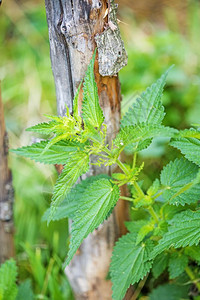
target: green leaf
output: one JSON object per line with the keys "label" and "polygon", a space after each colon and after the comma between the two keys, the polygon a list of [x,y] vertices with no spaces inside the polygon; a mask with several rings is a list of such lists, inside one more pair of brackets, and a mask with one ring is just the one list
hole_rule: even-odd
{"label": "green leaf", "polygon": [[136,244],[137,246],[152,230],[153,232],[154,226],[155,225],[151,222],[152,223],[148,223],[141,227],[137,235]]}
{"label": "green leaf", "polygon": [[166,189],[163,194],[164,199],[171,204],[178,205],[182,205],[194,203],[200,199],[200,185],[196,179],[198,179],[198,175],[199,169],[196,165],[183,158],[177,159],[173,162],[171,162],[162,170],[161,175],[161,182],[165,189]]}
{"label": "green leaf", "polygon": [[200,140],[199,140],[195,138],[176,138],[178,139],[173,139],[170,143],[170,145],[180,150],[181,152],[186,158],[199,166],[200,166],[200,154],[199,156],[200,150]]}
{"label": "green leaf", "polygon": [[80,89],[81,89],[82,81],[79,85],[79,86],[76,92],[75,96],[73,100],[73,115],[75,119],[79,118],[78,104]]}
{"label": "green leaf", "polygon": [[167,72],[162,75],[161,78],[156,81],[152,86],[147,88],[136,101],[121,120],[121,127],[140,124],[144,122],[147,124],[152,125],[160,125],[163,119],[165,114],[164,111],[164,107],[162,106],[161,99],[163,90],[166,80],[167,75],[169,71],[169,69],[168,68]]}
{"label": "green leaf", "polygon": [[179,285],[169,284],[164,284],[166,285],[161,285],[154,289],[153,290],[149,295],[149,299],[152,300],[156,300],[160,299],[165,300],[173,300],[188,299],[188,286]]}
{"label": "green leaf", "polygon": [[155,258],[155,259],[153,263],[152,272],[155,279],[157,279],[164,271],[167,267],[169,259],[169,254],[167,253],[163,253],[159,255]]}
{"label": "green leaf", "polygon": [[120,195],[118,186],[114,185],[107,179],[102,178],[97,181],[90,184],[85,192],[81,196],[79,200],[79,205],[77,206],[77,210],[72,223],[71,239],[69,251],[68,256],[66,262],[66,266],[70,262],[84,238],[86,238],[90,232],[91,232],[101,224],[105,219],[112,208],[114,207],[118,200]]}
{"label": "green leaf", "polygon": [[82,114],[84,122],[94,127],[100,128],[104,120],[102,109],[100,108],[99,101],[97,85],[95,81],[94,72],[94,65],[96,52],[95,50],[92,60],[91,60],[89,65],[84,79],[83,89],[83,93]]}
{"label": "green leaf", "polygon": [[147,195],[151,196],[155,195],[158,191],[160,187],[160,183],[158,179],[155,179],[153,183],[149,188],[147,191]]}
{"label": "green leaf", "polygon": [[[87,192],[88,187],[91,183],[95,182],[102,178],[110,179],[110,177],[106,175],[102,174],[99,175],[90,177],[89,177],[78,184],[75,185],[70,192],[59,205],[52,219],[54,221],[61,220],[59,219],[67,218],[74,219],[75,214],[77,209],[78,204],[79,206],[79,201],[81,198],[83,193]],[[47,209],[42,218],[43,221],[47,221],[49,217],[50,213],[50,209],[51,208]]]}
{"label": "green leaf", "polygon": [[70,191],[72,187],[76,182],[80,176],[88,171],[89,167],[89,155],[84,152],[79,151],[71,153],[68,157],[68,158],[65,163],[65,166],[55,185],[52,199],[51,208],[51,212],[48,220],[48,224],[51,220],[53,220],[54,215],[58,206],[61,202],[67,195]]}
{"label": "green leaf", "polygon": [[17,295],[16,300],[33,300],[34,298],[34,296],[31,285],[31,280],[26,280],[26,281],[20,284]]}
{"label": "green leaf", "polygon": [[169,278],[172,279],[176,278],[177,277],[184,272],[185,267],[188,265],[188,260],[187,256],[178,252],[173,252],[175,253],[172,253],[169,259],[168,272],[169,270]]}
{"label": "green leaf", "polygon": [[142,226],[143,226],[148,222],[145,220],[139,220],[137,221],[133,221],[125,222],[125,225],[129,232],[137,234]]}
{"label": "green leaf", "polygon": [[49,148],[44,151],[49,141],[43,141],[39,143],[35,143],[29,146],[24,147],[10,150],[12,152],[18,155],[26,157],[36,161],[36,162],[40,162],[46,164],[65,164],[67,161],[72,152],[77,152],[84,146],[77,142],[64,141],[60,141],[53,145]]}
{"label": "green leaf", "polygon": [[12,259],[9,260],[8,260],[3,264],[1,265],[0,270],[0,299],[5,300],[14,300],[16,299],[17,291],[17,286],[15,282],[16,282],[17,272],[16,262]]}
{"label": "green leaf", "polygon": [[[56,129],[56,125],[59,124],[55,121],[50,121],[52,122],[44,122],[31,127],[27,128],[26,131],[36,132],[42,134],[48,134],[46,135],[52,134]],[[61,120],[60,121],[61,123]]]}
{"label": "green leaf", "polygon": [[142,124],[134,126],[127,126],[123,128],[122,127],[119,133],[118,133],[114,141],[114,144],[119,147],[124,147],[130,144],[140,142],[146,139],[153,138],[159,136],[165,136],[172,137],[177,131],[178,130],[168,127],[167,127],[160,125],[150,125],[143,123]]}
{"label": "green leaf", "polygon": [[190,247],[186,247],[184,250],[184,253],[192,259],[198,262],[199,264],[200,262],[200,245],[194,246],[196,245],[194,245]]}
{"label": "green leaf", "polygon": [[115,245],[111,262],[110,273],[111,271],[111,280],[113,284],[113,300],[120,300],[124,299],[125,294],[129,286],[137,282],[145,276],[150,270],[152,263],[148,261],[149,255],[152,250],[153,245],[151,241],[149,240],[139,245],[136,245],[136,235],[133,233],[129,233],[121,237]]}
{"label": "green leaf", "polygon": [[170,226],[168,227],[168,231],[159,242],[157,246],[154,249],[151,255],[152,259],[153,258],[166,249],[168,249],[172,247],[176,248],[189,246],[196,245],[199,243],[200,237],[200,211],[196,211],[194,212],[190,210],[188,210],[180,213],[174,216],[173,219],[169,221]]}

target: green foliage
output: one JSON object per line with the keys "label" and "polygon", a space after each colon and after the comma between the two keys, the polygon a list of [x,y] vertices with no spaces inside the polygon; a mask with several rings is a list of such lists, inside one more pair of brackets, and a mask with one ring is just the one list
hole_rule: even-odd
{"label": "green foliage", "polygon": [[82,111],[83,119],[87,125],[88,125],[99,128],[102,124],[104,120],[103,113],[100,107],[99,102],[97,86],[94,76],[94,63],[96,54],[96,50],[91,61],[89,65],[84,79],[83,98]]}
{"label": "green foliage", "polygon": [[73,219],[71,236],[71,240],[70,247],[66,264],[69,264],[73,256],[77,250],[84,238],[86,238],[90,232],[91,232],[101,224],[105,219],[110,211],[116,204],[119,198],[119,189],[116,185],[112,185],[110,181],[102,178],[89,184],[87,190],[81,196]]}
{"label": "green foliage", "polygon": [[152,250],[153,245],[150,241],[137,245],[136,242],[136,236],[133,232],[121,237],[114,248],[111,264],[110,271],[111,275],[111,279],[113,283],[113,299],[120,300],[124,298],[126,292],[130,285],[136,283],[146,275],[150,270],[152,263],[148,261],[149,255]]}
{"label": "green foliage", "polygon": [[68,158],[65,163],[65,166],[61,174],[56,182],[54,189],[53,197],[52,198],[51,213],[48,220],[50,221],[55,213],[58,206],[61,202],[67,195],[70,191],[72,187],[76,182],[81,175],[87,172],[87,171],[89,167],[89,157],[87,153],[78,151],[77,152],[70,153],[72,154]]}
{"label": "green foliage", "polygon": [[199,166],[200,166],[200,159],[199,154],[200,140],[195,138],[176,138],[171,141],[170,145],[180,150],[181,152],[186,158]]}
{"label": "green foliage", "polygon": [[154,257],[158,254],[162,252],[163,250],[168,249],[171,247],[177,248],[189,246],[196,245],[199,243],[200,237],[200,211],[196,211],[194,212],[190,210],[188,210],[175,215],[173,219],[169,221],[169,229],[168,231],[159,242],[159,243],[155,248],[151,256]]}
{"label": "green foliage", "polygon": [[16,299],[17,291],[16,279],[17,277],[17,271],[16,262],[12,259],[10,259],[0,266],[0,300],[14,300]]}
{"label": "green foliage", "polygon": [[166,285],[162,285],[154,289],[150,295],[149,294],[149,299],[152,300],[156,300],[160,299],[165,300],[173,300],[188,299],[188,288],[187,286],[183,286],[172,284],[164,284]]}
{"label": "green foliage", "polygon": [[161,177],[160,180],[163,185],[165,190],[163,194],[164,199],[170,203],[170,204],[181,205],[189,204],[197,202],[199,200],[200,190],[200,186],[198,177],[197,177],[199,169],[196,165],[190,162],[183,158],[177,159],[173,162],[171,162],[165,167],[161,173]]}
{"label": "green foliage", "polygon": [[157,278],[164,272],[164,270],[167,268],[169,259],[169,254],[167,253],[161,253],[163,254],[159,254],[155,259],[153,264],[152,271],[154,278],[158,279]]}
{"label": "green foliage", "polygon": [[29,280],[24,281],[26,282],[21,283],[18,289],[18,291],[17,295],[16,300],[33,300],[34,298],[34,296],[31,285],[31,281]]}
{"label": "green foliage", "polygon": [[169,278],[172,279],[176,278],[177,277],[184,272],[185,269],[188,264],[188,257],[183,254],[182,254],[179,252],[174,252],[176,253],[172,253],[169,259],[168,269],[169,271]]}
{"label": "green foliage", "polygon": [[74,142],[68,141],[60,141],[53,145],[48,149],[44,152],[45,149],[48,143],[48,141],[42,141],[39,143],[35,143],[30,146],[23,147],[18,149],[12,150],[10,150],[18,155],[26,157],[36,161],[37,162],[39,162],[47,164],[65,164],[69,158],[69,157],[72,153],[77,151],[84,147],[80,143],[73,141]]}
{"label": "green foliage", "polygon": [[134,104],[133,105],[124,116],[121,121],[121,126],[122,128],[128,126],[134,125],[138,125],[144,123],[151,125],[160,125],[165,115],[163,106],[161,100],[163,89],[166,82],[166,79],[169,69],[166,73],[161,76],[162,77],[155,82],[151,87],[146,89],[146,91],[141,94],[140,98],[137,98]]}
{"label": "green foliage", "polygon": [[[121,124],[121,128],[110,147],[107,143],[107,127],[103,122],[104,118],[99,103],[97,87],[94,77],[94,68],[95,52],[88,68],[83,85],[83,95],[82,118],[79,114],[78,105],[80,86],[75,96],[74,105],[74,115],[69,114],[68,108],[65,117],[47,116],[52,120],[48,123],[31,127],[32,131],[51,134],[48,140],[15,150],[17,154],[25,156],[41,162],[50,163],[61,163],[65,166],[55,185],[52,200],[51,208],[46,213],[44,217],[47,221],[58,220],[68,217],[72,219],[71,236],[68,255],[65,265],[69,264],[84,239],[102,223],[108,218],[119,198],[130,201],[134,216],[131,222],[125,223],[130,233],[119,239],[114,248],[110,270],[111,278],[113,285],[113,300],[122,300],[130,285],[137,283],[149,273],[153,265],[152,271],[154,279],[159,280],[159,276],[168,269],[170,280],[187,274],[200,290],[200,285],[195,283],[194,266],[190,270],[189,260],[195,260],[198,266],[198,257],[195,250],[200,241],[200,218],[198,202],[200,198],[200,175],[198,163],[195,159],[189,161],[185,158],[176,159],[168,163],[163,169],[160,176],[160,181],[155,178],[145,190],[139,178],[142,174],[145,179],[143,171],[144,162],[140,163],[138,157],[142,149],[147,148],[155,137],[167,137],[167,142],[172,144],[177,140],[183,139],[198,140],[200,131],[192,129],[179,132],[175,129],[161,124],[164,117],[164,108],[161,102],[162,93],[168,71],[154,84],[141,95],[123,118]],[[121,173],[112,173],[112,181],[109,177],[101,176],[91,177],[76,185],[78,178],[89,170],[90,162],[96,165],[117,166],[121,169]],[[41,261],[39,254],[36,260],[28,246],[24,246],[32,261],[32,272],[42,290],[45,279],[45,269]],[[121,152],[128,146],[134,154],[132,162],[122,163],[120,159]],[[119,187],[126,184],[130,187],[131,197],[120,196]],[[198,157],[196,146],[200,151],[200,144],[196,144],[192,152]],[[59,289],[55,288],[52,293],[59,295]],[[49,264],[54,263],[54,259]],[[38,270],[40,275],[36,275]],[[159,292],[155,291],[151,294]]]}

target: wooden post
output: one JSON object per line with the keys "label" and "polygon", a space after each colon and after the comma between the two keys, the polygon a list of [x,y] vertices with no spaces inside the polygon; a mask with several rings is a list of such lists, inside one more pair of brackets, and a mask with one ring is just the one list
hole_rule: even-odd
{"label": "wooden post", "polygon": [[0,264],[2,263],[7,259],[14,256],[14,252],[13,229],[13,198],[14,200],[13,193],[11,173],[8,167],[8,161],[7,157],[8,153],[8,139],[7,134],[5,128],[4,116],[3,107],[1,96],[1,90],[0,93]]}
{"label": "wooden post", "polygon": [[[65,112],[65,105],[67,105],[72,113],[72,102],[74,94],[85,74],[86,70],[96,46],[95,40],[105,29],[106,24],[109,20],[107,15],[108,9],[110,3],[114,4],[113,0],[109,1],[103,0],[45,0],[47,19],[49,29],[50,49],[51,59],[56,89],[58,115],[63,115]],[[113,246],[116,240],[121,234],[125,233],[124,220],[127,219],[127,208],[123,202],[119,202],[110,218],[102,225],[85,239],[78,252],[73,259],[69,267],[66,268],[66,273],[74,292],[76,299],[106,300],[111,298],[111,282],[106,279],[108,272]],[[105,118],[105,122],[108,126],[109,138],[110,143],[119,129],[120,113],[120,103],[121,99],[119,79],[117,75],[113,76],[101,76],[99,73],[99,67],[96,59],[95,66],[95,76],[97,81],[100,104],[104,112]],[[90,175],[95,175],[101,173],[105,173],[109,174],[110,170],[108,167],[101,167],[93,166]],[[98,40],[100,45],[102,40]]]}

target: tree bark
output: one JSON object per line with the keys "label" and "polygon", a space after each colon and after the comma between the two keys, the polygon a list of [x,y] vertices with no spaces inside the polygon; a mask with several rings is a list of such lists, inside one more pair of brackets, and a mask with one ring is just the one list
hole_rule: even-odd
{"label": "tree bark", "polygon": [[[65,115],[65,106],[67,105],[72,113],[72,106],[74,94],[85,74],[86,70],[96,46],[95,41],[95,36],[105,31],[105,24],[109,17],[105,17],[108,6],[106,0],[99,1],[95,0],[45,0],[47,19],[49,29],[50,49],[51,59],[56,89],[58,115]],[[108,273],[113,246],[117,238],[121,235],[125,233],[124,220],[127,219],[127,207],[124,203],[119,201],[112,215],[96,230],[85,239],[72,261],[69,267],[66,268],[66,273],[74,292],[76,299],[82,299],[101,300],[111,299],[111,282],[105,279]],[[95,76],[98,88],[100,104],[104,112],[105,122],[108,127],[109,138],[108,142],[111,142],[119,128],[120,114],[120,103],[121,99],[120,90],[120,85],[118,76],[107,76],[103,77],[99,73],[98,63],[96,59],[95,64]],[[104,166],[100,168],[96,166],[93,166],[89,175],[95,175],[101,173],[110,173],[110,169]],[[80,102],[80,111],[81,109],[81,100]]]}
{"label": "tree bark", "polygon": [[11,173],[8,167],[8,139],[7,134],[5,128],[4,116],[3,107],[1,96],[1,90],[0,92],[0,264],[2,263],[7,259],[14,256],[14,252],[13,229],[13,198],[14,200],[13,193]]}

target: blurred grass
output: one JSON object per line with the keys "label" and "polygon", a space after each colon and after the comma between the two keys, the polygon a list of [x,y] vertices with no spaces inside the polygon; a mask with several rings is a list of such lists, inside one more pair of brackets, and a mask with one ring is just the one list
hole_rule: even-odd
{"label": "blurred grass", "polygon": [[[199,36],[200,20],[199,16],[200,12],[199,2],[188,0],[184,23],[184,30],[180,26],[174,10],[167,8],[162,25],[158,23],[153,23],[148,20],[140,22],[136,16],[126,9],[120,11],[120,17],[126,24],[120,25],[129,57],[128,65],[120,73],[120,77],[123,97],[122,108],[122,114],[126,111],[138,94],[155,81],[170,65],[176,64],[169,75],[163,99],[167,114],[164,124],[181,128],[187,127],[192,123],[199,123],[200,107],[200,49]],[[7,127],[10,138],[10,144],[12,148],[30,143],[30,134],[25,132],[25,128],[43,120],[42,113],[55,114],[56,110],[55,92],[49,57],[48,34],[44,3],[40,1],[16,1],[10,0],[3,2],[0,11],[0,75]],[[61,266],[67,250],[67,221],[54,222],[48,227],[41,220],[42,215],[49,205],[52,189],[56,176],[56,172],[53,167],[43,166],[11,155],[10,164],[13,174],[13,182],[15,190],[15,239],[20,282],[30,277],[37,299],[72,299],[70,288]],[[145,164],[144,174],[147,186],[156,175],[164,162],[173,159],[175,150],[171,150],[165,146],[165,141],[157,139],[147,152],[143,153]]]}

